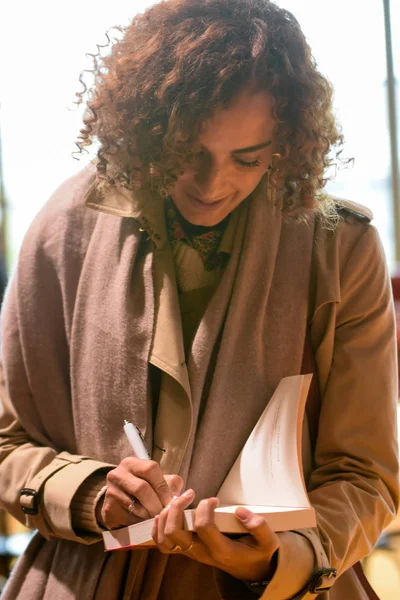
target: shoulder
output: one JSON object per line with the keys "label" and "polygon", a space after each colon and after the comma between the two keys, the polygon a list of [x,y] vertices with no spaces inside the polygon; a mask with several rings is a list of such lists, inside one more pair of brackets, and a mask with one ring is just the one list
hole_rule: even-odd
{"label": "shoulder", "polygon": [[350,200],[348,200],[333,196],[332,199],[335,203],[337,214],[343,219],[350,221],[359,221],[365,224],[369,223],[373,220],[374,216],[372,211],[367,207],[363,205]]}
{"label": "shoulder", "polygon": [[95,181],[96,173],[95,167],[91,164],[62,183],[55,191],[43,206],[33,220],[25,236],[21,249],[22,256],[35,254],[39,251],[45,251],[48,255],[64,246],[68,246],[73,251],[83,250],[94,226],[98,215],[95,211],[88,209],[84,203],[84,197]]}
{"label": "shoulder", "polygon": [[329,196],[330,211],[327,217],[320,215],[316,220],[316,242],[321,245],[326,246],[333,245],[343,249],[344,253],[347,246],[352,246],[357,240],[361,236],[369,229],[376,230],[372,224],[373,214],[369,208],[356,202],[334,196]]}
{"label": "shoulder", "polygon": [[[385,261],[382,245],[377,230],[371,222],[373,218],[373,214],[371,210],[363,205],[346,199],[331,197],[334,202],[335,212],[332,219],[328,224],[321,219],[317,219],[315,230],[314,271],[316,277],[320,276],[324,279],[331,276],[333,280],[340,279],[350,258],[356,258],[361,265],[365,260],[373,262],[377,260],[381,262]],[[339,281],[336,288],[339,289]]]}

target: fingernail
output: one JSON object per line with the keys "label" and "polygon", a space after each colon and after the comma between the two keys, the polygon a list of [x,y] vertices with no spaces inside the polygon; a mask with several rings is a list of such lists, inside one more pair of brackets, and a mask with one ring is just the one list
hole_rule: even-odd
{"label": "fingernail", "polygon": [[218,507],[220,502],[218,498],[211,498],[210,501],[212,508],[215,509]]}
{"label": "fingernail", "polygon": [[195,495],[195,493],[193,489],[188,489],[183,493],[181,497],[189,499],[190,497],[194,497]]}
{"label": "fingernail", "polygon": [[177,496],[173,496],[170,500],[168,504],[165,506],[170,507],[172,504],[177,498]]}
{"label": "fingernail", "polygon": [[239,507],[236,511],[235,515],[236,514],[240,520],[245,520],[249,519],[252,515],[252,513],[247,509],[243,507]]}

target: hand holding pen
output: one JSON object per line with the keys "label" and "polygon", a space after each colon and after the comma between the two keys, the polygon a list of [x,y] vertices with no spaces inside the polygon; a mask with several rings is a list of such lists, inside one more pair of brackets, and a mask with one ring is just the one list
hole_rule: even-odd
{"label": "hand holding pen", "polygon": [[164,506],[168,505],[173,496],[179,495],[183,485],[182,479],[177,475],[163,475],[158,463],[150,459],[142,437],[138,429],[131,423],[125,421],[124,431],[136,456],[130,456],[123,459],[118,466],[107,474],[107,487],[103,503],[99,508],[96,515],[100,524],[109,529],[125,526],[141,520],[153,517],[160,513]]}

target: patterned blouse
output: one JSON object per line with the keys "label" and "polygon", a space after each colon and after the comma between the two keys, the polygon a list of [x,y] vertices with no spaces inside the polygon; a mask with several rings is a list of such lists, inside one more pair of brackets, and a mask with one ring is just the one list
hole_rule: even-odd
{"label": "patterned blouse", "polygon": [[176,208],[172,200],[169,197],[166,201],[166,222],[168,238],[172,247],[176,246],[179,242],[184,242],[196,250],[199,254],[206,270],[211,271],[220,266],[224,265],[228,257],[226,253],[218,251],[223,235],[229,220],[229,216],[225,218],[222,222],[212,227],[200,226],[194,225],[185,219]]}

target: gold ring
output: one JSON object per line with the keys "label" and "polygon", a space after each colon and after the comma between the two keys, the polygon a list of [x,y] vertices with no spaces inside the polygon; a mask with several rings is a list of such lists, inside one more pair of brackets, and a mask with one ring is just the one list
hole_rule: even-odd
{"label": "gold ring", "polygon": [[136,506],[138,503],[139,502],[137,498],[133,497],[132,496],[132,501],[128,508],[129,513],[134,514],[134,513]]}
{"label": "gold ring", "polygon": [[193,547],[195,543],[194,539],[192,537],[192,540],[188,547],[184,549],[181,549],[182,552],[185,553],[190,551]]}
{"label": "gold ring", "polygon": [[180,545],[176,544],[170,549],[170,552],[173,553],[185,553],[190,551],[193,547],[195,543],[193,537],[188,547],[183,549]]}

